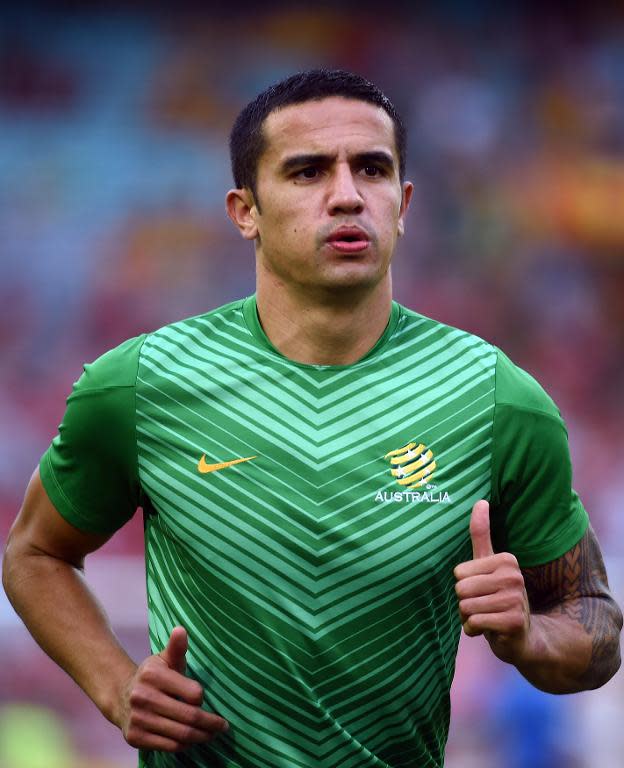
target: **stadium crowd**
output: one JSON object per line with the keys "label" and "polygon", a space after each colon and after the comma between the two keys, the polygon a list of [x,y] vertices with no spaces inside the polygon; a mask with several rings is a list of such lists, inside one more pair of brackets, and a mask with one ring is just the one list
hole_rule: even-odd
{"label": "stadium crowd", "polygon": [[[624,517],[617,515],[624,488],[624,13],[602,9],[532,14],[513,2],[496,12],[492,3],[440,3],[440,11],[416,12],[401,4],[381,17],[375,4],[320,9],[268,6],[262,17],[189,8],[174,12],[122,11],[116,4],[99,3],[91,10],[41,9],[8,11],[0,35],[0,536],[3,542],[30,474],[61,420],[64,401],[83,365],[123,339],[252,292],[253,258],[224,215],[223,193],[231,186],[227,149],[228,128],[241,105],[266,84],[299,69],[325,64],[361,72],[387,91],[407,119],[410,135],[408,175],[416,183],[415,197],[395,268],[395,294],[406,305],[499,344],[517,363],[535,375],[559,405],[569,430],[577,490],[587,506],[607,560],[616,597],[624,597]],[[624,745],[624,734],[611,727],[623,700],[621,672],[604,691],[563,700],[536,693],[513,672],[479,651],[478,641],[463,642],[454,694],[454,720],[448,754],[448,768],[478,766],[614,768]],[[0,765],[27,768],[35,763],[8,762],[5,720],[19,701],[64,715],[77,752],[106,765],[133,765],[113,729],[103,731],[98,714],[52,664],[26,641],[8,604],[0,603]],[[105,546],[105,558],[140,559],[143,529],[138,518]],[[139,656],[146,643],[143,606],[129,603],[120,631]]]}

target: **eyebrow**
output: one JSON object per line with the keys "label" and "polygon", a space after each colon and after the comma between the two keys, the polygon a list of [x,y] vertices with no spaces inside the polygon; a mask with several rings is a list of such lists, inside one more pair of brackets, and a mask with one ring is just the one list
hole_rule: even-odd
{"label": "eyebrow", "polygon": [[[289,156],[281,163],[280,168],[281,172],[285,175],[299,168],[309,165],[321,165],[326,166],[331,164],[335,159],[335,155],[331,155],[323,153],[308,153],[304,154]],[[389,153],[382,151],[369,151],[352,155],[349,159],[350,162],[359,165],[373,164],[373,163],[381,165],[390,170],[395,166],[394,158]]]}

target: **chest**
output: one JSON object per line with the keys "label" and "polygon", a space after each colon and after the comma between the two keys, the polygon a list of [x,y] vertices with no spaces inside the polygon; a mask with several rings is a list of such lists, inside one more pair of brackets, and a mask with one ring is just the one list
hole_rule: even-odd
{"label": "chest", "polygon": [[199,376],[196,370],[180,373],[175,380],[147,384],[137,393],[137,431],[141,484],[171,536],[210,560],[228,558],[228,552],[255,553],[259,560],[282,559],[285,568],[295,562],[302,564],[312,582],[348,563],[350,579],[371,569],[399,568],[403,556],[427,568],[466,526],[471,504],[488,492],[493,388],[489,376],[467,378],[443,368],[411,376],[398,376],[395,368],[382,365],[359,371],[312,371],[286,368],[281,371],[256,363],[232,368],[214,362]]}

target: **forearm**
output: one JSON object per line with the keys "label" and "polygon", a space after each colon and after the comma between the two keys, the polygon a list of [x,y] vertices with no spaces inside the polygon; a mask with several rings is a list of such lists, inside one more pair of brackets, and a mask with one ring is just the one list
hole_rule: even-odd
{"label": "forearm", "polygon": [[85,582],[81,571],[85,557],[100,548],[110,537],[105,534],[89,533],[75,528],[58,513],[47,496],[36,469],[29,484],[23,506],[9,534],[3,564],[3,583],[10,600],[35,639],[54,661],[67,671],[110,721],[119,727],[126,741],[133,747],[173,752],[183,750],[192,744],[208,742],[227,729],[227,724],[220,716],[202,710],[203,692],[198,682],[183,675],[188,639],[185,628],[174,627],[166,648],[144,660],[137,667],[116,639],[106,615]]}
{"label": "forearm", "polygon": [[610,593],[603,558],[594,532],[590,527],[579,543],[560,558],[545,565],[523,571],[531,609],[530,653],[525,661],[516,665],[525,676],[538,687],[554,693],[573,692],[596,688],[606,683],[620,667],[620,632],[622,628],[622,612]]}
{"label": "forearm", "polygon": [[520,660],[512,661],[527,680],[540,689],[555,694],[571,693],[600,687],[612,677],[620,666],[620,654],[619,635],[622,624],[621,614],[615,602],[607,597],[584,597],[571,600],[546,612],[532,613],[526,649]]}
{"label": "forearm", "polygon": [[48,555],[15,551],[9,546],[4,560],[3,581],[8,597],[32,635],[45,652],[71,676],[109,720],[117,723],[118,715],[117,710],[121,689],[137,667],[119,644],[104,612],[85,582],[80,569],[64,561]]}

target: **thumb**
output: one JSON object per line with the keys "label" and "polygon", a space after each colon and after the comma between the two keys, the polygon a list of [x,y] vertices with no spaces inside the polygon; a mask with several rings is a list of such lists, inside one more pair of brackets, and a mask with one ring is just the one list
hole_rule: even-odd
{"label": "thumb", "polygon": [[167,645],[163,651],[159,654],[170,668],[182,674],[186,672],[186,661],[185,657],[188,647],[188,637],[185,627],[177,626],[171,632]]}
{"label": "thumb", "polygon": [[473,559],[479,559],[494,555],[491,539],[490,530],[489,503],[483,499],[475,503],[472,509],[470,521],[470,534],[472,543],[473,555]]}

